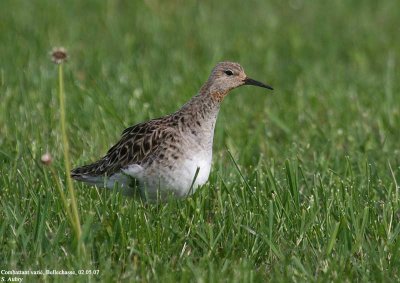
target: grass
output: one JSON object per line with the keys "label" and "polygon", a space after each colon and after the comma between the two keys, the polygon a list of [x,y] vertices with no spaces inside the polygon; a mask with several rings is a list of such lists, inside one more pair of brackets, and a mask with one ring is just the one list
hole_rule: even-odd
{"label": "grass", "polygon": [[[68,1],[43,1],[2,0],[0,4],[0,100],[0,270],[99,270],[99,275],[53,276],[25,276],[26,281],[72,282],[79,281],[241,282],[336,281],[399,281],[400,184],[400,84],[398,79],[400,50],[398,1],[333,1],[327,2],[279,1],[207,1],[192,3],[177,1]],[[61,45],[68,48],[70,59],[64,66],[67,128],[72,165],[82,165],[98,158],[116,141],[124,128],[138,122],[173,112],[197,91],[216,62],[227,59],[240,62],[251,77],[270,84],[276,89],[271,95],[260,89],[248,87],[235,90],[224,101],[216,127],[212,173],[209,182],[191,198],[181,201],[172,200],[164,205],[150,205],[78,183],[74,183],[86,257],[82,257],[76,249],[73,232],[51,172],[40,164],[40,156],[48,150],[54,156],[53,167],[65,187],[66,183],[57,88],[57,68],[50,61],[48,53],[52,47]]]}

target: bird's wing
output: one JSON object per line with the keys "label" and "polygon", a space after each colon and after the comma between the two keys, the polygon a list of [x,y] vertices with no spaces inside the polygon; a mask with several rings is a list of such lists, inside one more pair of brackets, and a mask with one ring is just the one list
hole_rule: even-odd
{"label": "bird's wing", "polygon": [[84,175],[98,176],[105,175],[110,176],[132,164],[136,164],[140,165],[145,158],[149,156],[153,152],[155,152],[162,141],[166,136],[166,129],[169,125],[160,121],[162,119],[156,119],[135,125],[124,130],[121,138],[114,146],[110,148],[105,156],[92,164],[73,169],[70,175],[74,178]]}

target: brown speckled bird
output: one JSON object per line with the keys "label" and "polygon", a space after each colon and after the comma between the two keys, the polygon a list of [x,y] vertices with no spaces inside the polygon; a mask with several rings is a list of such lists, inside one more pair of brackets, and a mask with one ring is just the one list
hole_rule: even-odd
{"label": "brown speckled bird", "polygon": [[104,157],[92,164],[73,169],[70,174],[72,178],[101,187],[112,188],[117,187],[127,194],[131,194],[137,189],[143,198],[151,201],[162,199],[171,194],[181,198],[193,193],[200,186],[207,182],[211,168],[213,139],[215,125],[221,103],[230,90],[243,85],[253,85],[273,90],[272,87],[247,77],[240,64],[231,62],[221,62],[214,67],[207,81],[196,95],[175,113],[135,125],[123,131],[121,139],[110,149]]}

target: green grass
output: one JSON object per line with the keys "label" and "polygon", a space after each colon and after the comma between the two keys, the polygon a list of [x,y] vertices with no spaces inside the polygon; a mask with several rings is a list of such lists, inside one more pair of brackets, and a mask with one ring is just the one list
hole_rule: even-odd
{"label": "green grass", "polygon": [[[0,270],[100,270],[98,276],[26,276],[24,281],[123,281],[174,282],[178,281],[217,282],[360,281],[399,281],[400,185],[400,72],[399,1],[383,1],[204,1],[190,4],[185,1],[42,1],[1,0],[0,8]],[[161,116],[174,111],[196,93],[217,61],[228,60],[241,62],[249,76],[272,85],[276,90],[271,94],[258,88],[244,87],[233,91],[224,101],[216,127],[212,173],[208,184],[187,200],[150,205],[75,182],[75,189],[87,257],[81,257],[76,248],[76,240],[51,172],[40,164],[40,156],[48,150],[54,157],[53,166],[62,182],[66,184],[57,89],[57,68],[50,60],[48,52],[55,46],[65,46],[69,52],[69,61],[64,65],[67,125],[72,166],[82,165],[98,158],[116,141],[124,128],[144,120]]]}

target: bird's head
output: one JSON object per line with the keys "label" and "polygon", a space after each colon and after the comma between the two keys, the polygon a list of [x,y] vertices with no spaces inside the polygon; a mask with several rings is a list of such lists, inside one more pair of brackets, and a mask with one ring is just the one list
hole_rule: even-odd
{"label": "bird's head", "polygon": [[231,90],[237,87],[244,85],[252,85],[269,89],[272,90],[274,89],[270,86],[250,78],[245,74],[244,70],[240,64],[233,62],[219,62],[213,69],[206,84],[209,94],[214,96],[218,99],[222,100],[225,95]]}

